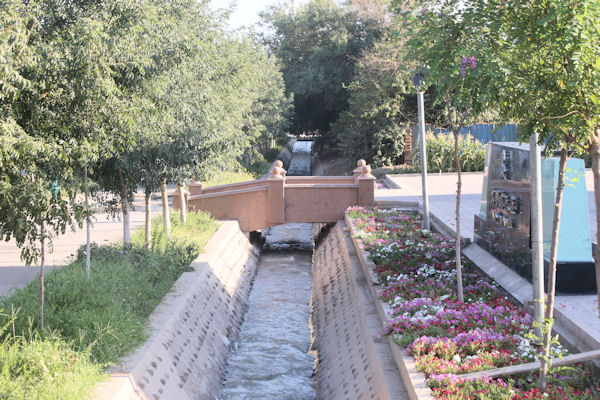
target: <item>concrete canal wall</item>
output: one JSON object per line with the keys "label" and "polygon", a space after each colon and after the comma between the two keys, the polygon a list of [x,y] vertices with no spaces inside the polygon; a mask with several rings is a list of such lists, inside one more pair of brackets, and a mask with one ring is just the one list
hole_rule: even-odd
{"label": "concrete canal wall", "polygon": [[150,337],[144,345],[114,368],[115,372],[109,381],[99,386],[95,400],[132,400],[143,399],[162,400],[215,399],[220,389],[221,380],[225,372],[226,357],[239,332],[256,267],[258,252],[241,232],[236,221],[225,221],[218,231],[207,244],[204,251],[192,264],[193,271],[184,273],[176,282],[171,290],[151,315],[149,325]]}
{"label": "concrete canal wall", "polygon": [[312,350],[317,353],[316,386],[318,399],[388,399],[399,400],[408,398],[401,376],[395,364],[388,341],[380,336],[383,325],[376,310],[375,301],[366,279],[344,223],[339,221],[316,247],[313,259],[312,277],[313,281],[311,304],[314,309],[311,317],[313,340]]}
{"label": "concrete canal wall", "polygon": [[283,163],[283,168],[287,170],[289,167],[292,158],[294,143],[298,140],[294,139],[291,139],[287,144],[281,151],[279,154],[276,159],[282,161]]}

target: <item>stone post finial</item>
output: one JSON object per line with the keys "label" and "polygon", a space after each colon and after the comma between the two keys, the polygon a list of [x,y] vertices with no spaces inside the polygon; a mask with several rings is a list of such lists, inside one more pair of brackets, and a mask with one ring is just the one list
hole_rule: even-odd
{"label": "stone post finial", "polygon": [[[284,168],[283,170],[283,162],[280,160],[276,160],[273,165],[273,167],[271,171],[272,177],[274,177],[278,175],[283,178],[285,178],[287,172]],[[275,173],[275,171],[276,167],[278,169],[277,171],[279,172]]]}
{"label": "stone post finial", "polygon": [[373,206],[375,203],[375,199],[374,195],[375,189],[375,182],[376,178],[371,174],[371,167],[365,164],[361,167],[358,167],[357,170],[360,170],[359,175],[355,180],[359,187],[358,193],[359,201],[359,206]]}
{"label": "stone post finial", "polygon": [[357,163],[357,168],[353,170],[353,174],[354,178],[358,178],[363,172],[363,168],[366,164],[366,161],[363,159],[359,159]]}
{"label": "stone post finial", "polygon": [[283,179],[285,176],[286,171],[282,168],[276,165],[272,167],[271,172],[271,179]]}

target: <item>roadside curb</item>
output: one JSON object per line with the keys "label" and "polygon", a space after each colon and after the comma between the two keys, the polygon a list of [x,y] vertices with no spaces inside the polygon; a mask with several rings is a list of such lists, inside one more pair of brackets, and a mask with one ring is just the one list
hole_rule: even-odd
{"label": "roadside curb", "polygon": [[390,189],[401,189],[403,188],[394,181],[394,180],[390,178],[388,174],[387,173],[384,177],[384,182],[386,186]]}

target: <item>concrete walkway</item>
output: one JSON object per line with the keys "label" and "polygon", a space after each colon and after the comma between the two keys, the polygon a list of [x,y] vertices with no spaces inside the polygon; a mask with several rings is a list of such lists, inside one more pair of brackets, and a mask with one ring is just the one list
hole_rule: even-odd
{"label": "concrete walkway", "polygon": [[[21,251],[12,238],[9,242],[0,241],[0,296],[5,296],[14,288],[22,288],[39,276],[38,264],[34,266],[27,266],[20,258]],[[46,258],[46,273],[70,262],[79,247],[86,243],[86,231],[85,226],[74,231],[68,230],[64,234],[53,238],[53,246],[48,250]],[[122,240],[123,230],[123,225],[119,217],[112,217],[104,212],[94,216],[91,237],[92,242],[103,244]],[[131,211],[130,224],[132,233],[144,224],[144,214],[145,210],[143,194],[136,194],[133,204],[135,211]],[[160,199],[152,201],[152,215],[158,215],[162,210]]]}
{"label": "concrete walkway", "polygon": [[[580,351],[600,349],[600,323],[597,296],[593,295],[562,295],[556,297],[555,315],[559,326],[558,333]],[[489,274],[518,300],[525,303],[532,299],[532,286],[527,280],[523,279],[476,244],[470,244],[463,252]],[[428,186],[430,209],[431,214],[455,232],[456,184],[456,173],[428,174]],[[405,175],[387,175],[386,183],[397,188],[391,189],[375,190],[376,203],[383,205],[415,205],[421,208],[421,174],[409,174]],[[483,172],[462,173],[463,182],[461,200],[461,236],[473,240],[474,215],[479,213],[483,180]],[[590,229],[593,241],[595,241],[596,226],[595,222],[596,212],[593,197],[593,178],[591,170],[586,170],[586,183],[588,198]]]}

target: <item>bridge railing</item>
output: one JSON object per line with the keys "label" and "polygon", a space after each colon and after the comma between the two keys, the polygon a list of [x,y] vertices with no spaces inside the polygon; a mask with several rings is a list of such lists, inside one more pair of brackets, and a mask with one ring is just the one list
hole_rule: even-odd
{"label": "bridge railing", "polygon": [[[243,231],[251,231],[291,222],[307,222],[318,223],[338,221],[348,207],[356,205],[367,206],[374,205],[374,186],[375,178],[370,173],[371,169],[363,160],[359,160],[358,166],[354,171],[354,176],[319,177],[313,176],[299,176],[287,177],[281,165],[277,162],[272,169],[270,177],[253,181],[205,188],[200,184],[190,184],[187,202],[189,211],[207,211],[216,219],[233,219],[238,220]],[[178,208],[178,194],[174,194],[173,200],[174,208]]]}

